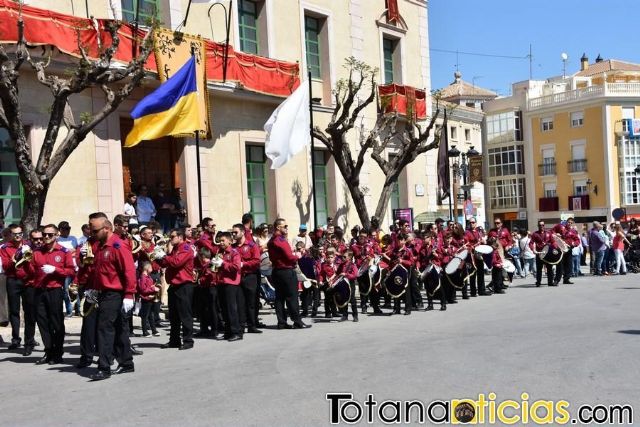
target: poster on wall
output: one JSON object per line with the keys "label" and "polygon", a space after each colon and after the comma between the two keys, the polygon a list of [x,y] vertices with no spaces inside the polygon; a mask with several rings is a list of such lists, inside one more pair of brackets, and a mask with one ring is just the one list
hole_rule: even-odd
{"label": "poster on wall", "polygon": [[413,229],[413,208],[401,208],[399,209],[393,209],[393,218],[394,222],[397,220],[407,220]]}

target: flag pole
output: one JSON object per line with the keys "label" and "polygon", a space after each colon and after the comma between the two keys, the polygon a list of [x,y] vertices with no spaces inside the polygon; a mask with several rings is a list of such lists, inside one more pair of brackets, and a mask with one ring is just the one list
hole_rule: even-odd
{"label": "flag pole", "polygon": [[312,80],[311,71],[309,67],[308,69],[309,102],[310,131],[311,145],[311,154],[312,190],[313,216],[313,222],[314,226],[313,231],[315,232],[318,226],[317,210],[315,188],[316,183],[315,176],[314,149],[315,149],[313,129],[314,128],[313,115],[313,108],[312,85]]}
{"label": "flag pole", "polygon": [[[199,215],[198,219],[198,223],[200,223],[203,217],[202,189],[201,171],[200,150],[200,137],[199,132],[197,129],[195,133],[196,151],[196,156],[197,178],[198,200]],[[195,48],[193,45],[191,48],[191,53],[192,57],[195,57]]]}

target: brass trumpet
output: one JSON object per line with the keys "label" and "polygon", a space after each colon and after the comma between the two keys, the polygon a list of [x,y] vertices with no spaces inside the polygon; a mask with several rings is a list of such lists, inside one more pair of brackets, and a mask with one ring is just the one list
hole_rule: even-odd
{"label": "brass trumpet", "polygon": [[27,245],[23,245],[14,255],[12,258],[13,263],[14,263],[16,268],[25,262],[30,262],[33,257],[33,252],[31,248]]}

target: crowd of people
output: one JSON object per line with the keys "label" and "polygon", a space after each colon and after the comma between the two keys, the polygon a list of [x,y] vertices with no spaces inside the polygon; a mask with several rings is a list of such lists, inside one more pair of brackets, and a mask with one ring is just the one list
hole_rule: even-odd
{"label": "crowd of people", "polygon": [[[79,239],[70,235],[70,223],[49,224],[30,230],[27,236],[21,225],[11,224],[3,230],[0,251],[0,273],[5,275],[11,336],[10,351],[23,346],[23,354],[28,357],[37,345],[35,334],[37,324],[45,351],[36,364],[60,364],[64,352],[65,316],[82,315],[79,369],[90,367],[97,355],[97,371],[90,376],[95,381],[134,371],[133,355],[142,353],[130,344],[134,316],[140,316],[142,337],[161,336],[159,328],[169,321],[169,339],[161,348],[192,349],[196,337],[240,342],[245,333],[260,334],[266,325],[259,318],[260,301],[274,305],[278,329],[305,329],[312,326],[304,318],[324,317],[358,321],[360,314],[410,314],[415,310],[433,310],[436,302],[442,312],[461,299],[504,293],[514,278],[533,274],[539,287],[545,274],[547,285],[571,284],[571,278],[580,275],[581,256],[589,251],[593,275],[609,275],[613,264],[619,274],[626,274],[624,249],[636,242],[640,229],[633,220],[627,232],[614,222],[609,233],[596,221],[590,231],[580,234],[572,218],[549,229],[542,220],[534,232],[509,230],[498,217],[486,233],[473,218],[468,220],[466,230],[460,223],[439,219],[417,231],[405,220],[396,221],[385,234],[374,217],[369,228],[355,226],[349,233],[330,222],[309,232],[303,223],[296,236],[290,237],[287,221],[280,217],[272,224],[254,225],[250,213],[226,231],[218,231],[213,218],[204,218],[196,228],[186,224],[168,229],[152,217],[140,222],[140,215],[117,215],[111,220],[102,212],[90,214]],[[20,324],[21,307],[24,315],[23,342]],[[199,322],[199,330],[194,332],[194,318]]]}

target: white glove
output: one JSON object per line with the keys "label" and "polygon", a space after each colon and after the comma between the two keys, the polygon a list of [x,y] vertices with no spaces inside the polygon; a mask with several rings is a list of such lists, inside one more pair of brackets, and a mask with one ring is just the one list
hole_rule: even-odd
{"label": "white glove", "polygon": [[23,254],[27,253],[32,252],[32,248],[30,246],[26,245],[22,245],[20,249],[22,254]]}
{"label": "white glove", "polygon": [[212,265],[218,268],[222,266],[223,262],[223,259],[221,258],[214,258],[211,262]]}
{"label": "white glove", "polygon": [[126,313],[130,312],[134,307],[134,300],[130,298],[125,298],[124,300],[123,298],[122,309],[124,313]]}
{"label": "white glove", "polygon": [[155,259],[160,260],[164,258],[167,255],[165,251],[161,249],[157,249],[155,255]]}
{"label": "white glove", "polygon": [[84,257],[87,255],[88,249],[88,245],[84,245],[84,244],[81,246],[80,253],[81,254],[83,258]]}
{"label": "white glove", "polygon": [[56,268],[53,266],[48,264],[41,266],[41,271],[45,274],[50,274],[54,272]]}

